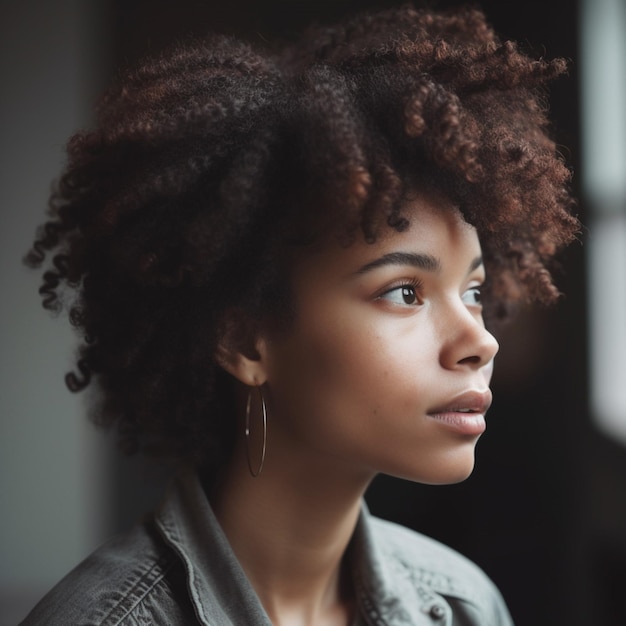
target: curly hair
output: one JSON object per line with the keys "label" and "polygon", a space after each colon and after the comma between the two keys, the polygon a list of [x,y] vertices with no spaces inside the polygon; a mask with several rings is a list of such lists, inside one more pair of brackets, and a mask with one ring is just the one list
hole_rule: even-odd
{"label": "curly hair", "polygon": [[339,25],[312,28],[296,43],[277,51],[258,50],[231,37],[216,36],[179,47],[128,72],[102,100],[94,129],[73,135],[68,145],[68,164],[51,198],[49,221],[42,226],[25,262],[38,267],[53,252],[40,289],[45,309],[68,308],[71,322],[83,335],[76,372],[68,373],[66,383],[73,392],[83,388],[95,377],[100,394],[92,416],[105,426],[117,425],[124,449],[156,451],[199,464],[218,467],[229,455],[234,435],[232,400],[225,375],[213,358],[227,312],[241,309],[253,320],[276,320],[290,311],[288,268],[289,250],[313,242],[327,225],[340,226],[349,241],[360,235],[373,242],[384,228],[406,229],[401,203],[410,189],[437,188],[451,198],[479,233],[489,277],[488,298],[492,318],[503,317],[508,305],[525,299],[549,303],[559,296],[548,269],[556,252],[575,237],[578,229],[568,185],[571,176],[549,135],[544,85],[567,69],[564,60],[535,59],[520,51],[514,42],[501,42],[478,10],[466,9],[437,13],[406,7],[358,16]]}

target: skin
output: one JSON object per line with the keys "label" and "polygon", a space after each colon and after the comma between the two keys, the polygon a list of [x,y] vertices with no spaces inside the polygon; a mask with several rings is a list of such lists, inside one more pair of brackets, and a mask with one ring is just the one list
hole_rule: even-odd
{"label": "skin", "polygon": [[[217,356],[223,366],[240,382],[243,405],[251,386],[262,386],[268,412],[268,442],[266,463],[259,478],[249,476],[243,430],[232,459],[212,497],[216,513],[243,567],[274,625],[348,625],[353,611],[349,587],[342,572],[342,559],[358,518],[362,495],[375,475],[380,472],[429,484],[453,483],[465,479],[473,470],[475,445],[483,428],[482,417],[459,412],[463,408],[486,410],[490,397],[488,388],[497,342],[484,328],[478,291],[485,278],[478,235],[442,195],[418,194],[406,201],[404,212],[411,224],[402,234],[390,229],[372,245],[359,240],[346,248],[332,239],[296,263],[292,274],[296,313],[294,323],[284,332],[258,334],[254,352],[224,348]],[[252,449],[261,449],[258,394],[254,391]]]}

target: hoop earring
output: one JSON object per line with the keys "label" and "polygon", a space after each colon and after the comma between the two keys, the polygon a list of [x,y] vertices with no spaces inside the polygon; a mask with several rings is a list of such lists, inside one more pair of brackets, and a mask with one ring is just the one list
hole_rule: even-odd
{"label": "hoop earring", "polygon": [[264,463],[266,454],[267,432],[267,413],[266,406],[262,390],[260,386],[256,387],[258,390],[260,395],[262,414],[263,434],[261,458],[258,468],[255,471],[252,466],[250,451],[250,417],[252,390],[249,391],[246,408],[245,423],[245,442],[247,463],[251,476],[254,478],[258,477],[261,473]]}

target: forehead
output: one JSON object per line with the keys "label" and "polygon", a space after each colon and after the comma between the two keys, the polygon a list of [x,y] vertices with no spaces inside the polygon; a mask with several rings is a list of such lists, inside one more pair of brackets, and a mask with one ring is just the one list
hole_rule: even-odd
{"label": "forehead", "polygon": [[466,263],[468,259],[472,260],[481,254],[479,239],[475,228],[466,222],[457,207],[446,197],[434,192],[427,193],[415,192],[404,200],[401,213],[408,221],[409,225],[404,231],[399,232],[390,227],[383,229],[373,243],[367,243],[360,234],[348,245],[340,242],[340,238],[331,236],[326,237],[294,263],[294,271],[318,269],[336,272],[342,268],[348,274],[381,256],[394,252],[402,252],[427,254],[439,259],[444,266],[453,262]]}

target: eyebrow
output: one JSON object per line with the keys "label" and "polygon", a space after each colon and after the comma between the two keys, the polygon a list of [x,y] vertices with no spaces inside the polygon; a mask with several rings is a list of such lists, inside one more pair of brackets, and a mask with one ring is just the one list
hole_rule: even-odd
{"label": "eyebrow", "polygon": [[433,256],[428,254],[424,254],[401,252],[392,252],[384,255],[364,265],[357,270],[356,274],[363,274],[378,268],[390,265],[409,265],[425,271],[436,272],[440,270],[441,264],[439,260]]}
{"label": "eyebrow", "polygon": [[[406,265],[415,267],[428,272],[438,272],[441,268],[441,263],[439,259],[429,254],[397,252],[387,254],[364,265],[357,270],[354,274],[364,274],[378,268],[390,265]],[[478,256],[471,261],[468,273],[472,272],[483,264],[482,256]]]}

